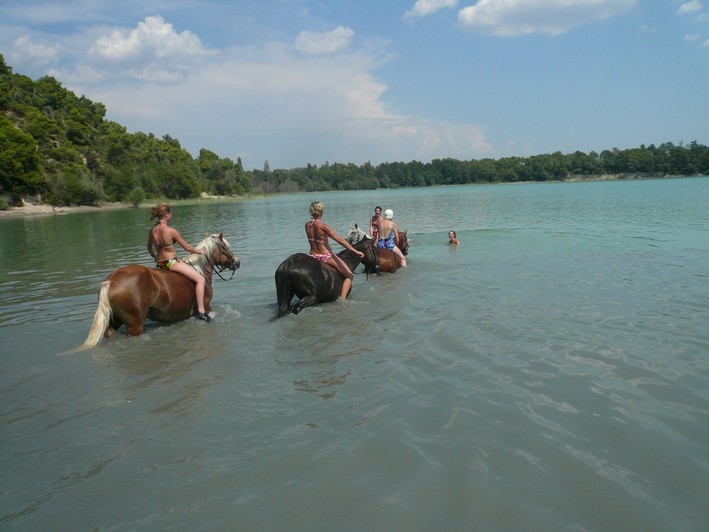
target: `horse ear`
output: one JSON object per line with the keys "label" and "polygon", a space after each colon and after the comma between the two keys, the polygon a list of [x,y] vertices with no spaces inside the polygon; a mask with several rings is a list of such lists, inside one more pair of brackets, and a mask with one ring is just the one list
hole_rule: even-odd
{"label": "horse ear", "polygon": [[219,235],[219,240],[222,241],[223,241],[223,231],[221,231]]}
{"label": "horse ear", "polygon": [[358,225],[356,222],[354,225],[355,230],[356,229],[358,229]]}

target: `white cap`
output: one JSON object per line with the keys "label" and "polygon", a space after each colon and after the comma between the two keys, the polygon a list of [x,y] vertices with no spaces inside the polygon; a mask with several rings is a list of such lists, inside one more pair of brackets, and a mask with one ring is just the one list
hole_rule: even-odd
{"label": "white cap", "polygon": [[387,209],[384,211],[384,215],[385,219],[393,219],[393,212],[391,209]]}

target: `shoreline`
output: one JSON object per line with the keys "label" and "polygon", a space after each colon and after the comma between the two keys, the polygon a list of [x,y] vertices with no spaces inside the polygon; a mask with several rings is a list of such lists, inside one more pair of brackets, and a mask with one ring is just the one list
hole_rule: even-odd
{"label": "shoreline", "polygon": [[[137,208],[149,208],[159,201],[166,201],[172,205],[182,205],[198,203],[205,201],[217,203],[223,202],[247,200],[266,196],[262,194],[249,194],[237,197],[225,196],[209,196],[205,194],[198,198],[183,200],[158,200],[142,203],[136,207],[130,204],[119,202],[108,203],[97,206],[54,206],[27,202],[21,207],[11,207],[7,210],[0,210],[0,220],[14,218],[61,215],[85,212],[96,212],[107,210]],[[642,176],[635,174],[603,174],[605,175],[589,176],[571,175],[566,180],[534,181],[524,181],[509,183],[494,183],[498,184],[513,184],[511,185],[534,183],[573,183],[597,181],[608,181],[681,178],[691,176]]]}
{"label": "shoreline", "polygon": [[90,212],[97,212],[109,210],[140,208],[150,208],[160,201],[165,201],[173,206],[192,204],[203,202],[208,202],[219,203],[227,201],[235,201],[257,197],[254,195],[242,196],[244,197],[208,196],[184,200],[157,200],[149,202],[143,202],[137,207],[130,204],[119,202],[108,203],[96,206],[56,206],[32,203],[25,202],[23,206],[17,207],[11,207],[7,210],[0,211],[0,220],[4,219],[14,219],[24,217],[32,217],[61,215]]}
{"label": "shoreline", "polygon": [[0,219],[5,218],[48,216],[62,215],[83,212],[93,212],[116,209],[131,208],[131,206],[121,203],[111,203],[99,206],[60,206],[54,207],[49,205],[33,204],[27,203],[19,207],[11,207],[7,210],[0,211]]}

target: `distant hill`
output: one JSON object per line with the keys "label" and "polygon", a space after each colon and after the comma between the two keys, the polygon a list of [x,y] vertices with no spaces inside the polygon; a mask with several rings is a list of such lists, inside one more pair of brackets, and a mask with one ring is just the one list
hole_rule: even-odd
{"label": "distant hill", "polygon": [[46,76],[34,81],[25,76],[13,73],[0,54],[0,194],[12,203],[19,203],[23,197],[32,196],[44,203],[59,205],[91,205],[107,201],[137,202],[154,197],[174,199],[196,197],[202,192],[219,195],[243,194],[250,189],[250,178],[244,174],[240,161],[236,163],[203,149],[195,159],[172,137],[157,138],[152,134],[128,133],[123,125],[105,119],[106,107],[65,89],[56,79]]}

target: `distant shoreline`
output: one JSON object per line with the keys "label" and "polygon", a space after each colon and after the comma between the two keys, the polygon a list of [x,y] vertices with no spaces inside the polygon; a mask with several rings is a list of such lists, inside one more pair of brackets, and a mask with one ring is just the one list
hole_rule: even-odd
{"label": "distant shoreline", "polygon": [[46,216],[61,215],[82,212],[93,212],[117,209],[127,208],[131,207],[122,203],[112,203],[99,206],[61,206],[54,207],[49,205],[33,204],[27,203],[20,207],[10,207],[8,210],[0,211],[0,218],[12,218],[25,217]]}
{"label": "distant shoreline", "polygon": [[97,206],[55,206],[25,202],[23,206],[17,207],[10,207],[8,210],[0,211],[0,220],[4,218],[11,218],[30,217],[62,215],[89,212],[98,212],[110,210],[137,208],[145,208],[153,206],[161,201],[165,201],[171,205],[185,205],[198,203],[206,201],[217,203],[247,199],[258,197],[255,195],[248,195],[239,197],[217,196],[205,196],[188,200],[156,200],[149,202],[143,202],[138,207],[128,204],[120,202],[107,203]]}
{"label": "distant shoreline", "polygon": [[[108,210],[136,208],[132,205],[120,202],[114,202],[96,206],[54,206],[42,204],[27,203],[19,207],[11,207],[7,210],[0,211],[0,220],[11,218],[60,215],[85,212],[98,212]],[[572,183],[598,181],[626,180],[668,179],[694,176],[658,176],[634,174],[607,174],[603,175],[586,176],[572,175],[564,180],[542,181],[529,181],[506,183],[491,183],[496,184],[554,183]],[[184,200],[157,200],[141,203],[140,208],[149,207],[161,201],[166,201],[172,205],[187,205],[207,201],[217,203],[252,199],[265,196],[261,194],[250,194],[243,196],[234,197],[228,196],[210,196],[204,195],[199,198]],[[492,184],[490,183],[478,183],[482,184]]]}

